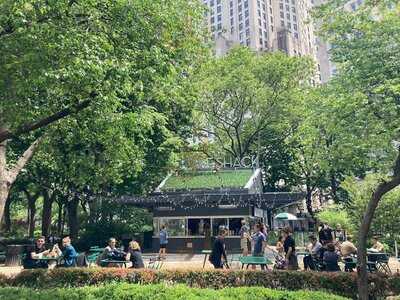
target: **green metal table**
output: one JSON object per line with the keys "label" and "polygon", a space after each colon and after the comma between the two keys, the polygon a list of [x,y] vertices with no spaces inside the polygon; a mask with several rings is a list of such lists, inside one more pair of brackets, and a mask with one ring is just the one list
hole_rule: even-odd
{"label": "green metal table", "polygon": [[201,253],[205,255],[204,257],[203,268],[204,270],[205,266],[207,258],[207,256],[208,256],[213,252],[210,250],[202,250]]}

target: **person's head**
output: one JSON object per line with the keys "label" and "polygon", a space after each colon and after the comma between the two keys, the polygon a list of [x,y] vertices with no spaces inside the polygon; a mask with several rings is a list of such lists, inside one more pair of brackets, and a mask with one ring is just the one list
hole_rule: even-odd
{"label": "person's head", "polygon": [[283,241],[283,237],[281,234],[278,238],[278,241],[281,242]]}
{"label": "person's head", "polygon": [[257,222],[254,226],[254,230],[257,232],[263,232],[264,228],[262,223],[261,222]]}
{"label": "person's head", "polygon": [[221,237],[225,237],[227,232],[225,229],[226,228],[220,228],[219,231],[219,236]]}
{"label": "person's head", "polygon": [[290,236],[292,231],[290,227],[286,227],[282,229],[282,233],[284,237],[285,238],[289,236]]}
{"label": "person's head", "polygon": [[328,243],[326,247],[327,249],[327,251],[334,252],[335,250],[335,245],[332,243]]}
{"label": "person's head", "polygon": [[347,241],[352,242],[353,238],[351,235],[348,235],[347,237]]}
{"label": "person's head", "polygon": [[45,242],[45,238],[44,236],[40,236],[38,239],[37,237],[36,244],[38,248],[42,248],[44,246]]}
{"label": "person's head", "polygon": [[372,239],[373,244],[376,244],[379,240],[378,236],[373,236]]}
{"label": "person's head", "polygon": [[67,236],[62,239],[62,243],[63,247],[67,247],[67,246],[71,245],[71,240],[69,236]]}
{"label": "person's head", "polygon": [[165,230],[166,229],[166,225],[164,223],[161,227],[162,230]]}
{"label": "person's head", "polygon": [[246,225],[246,220],[244,219],[242,219],[241,222],[242,225]]}
{"label": "person's head", "polygon": [[309,237],[309,241],[313,244],[315,244],[317,240],[315,236],[314,235],[310,235]]}
{"label": "person's head", "polygon": [[141,249],[139,243],[133,240],[134,241],[130,241],[129,244],[129,248],[135,251],[140,251]]}
{"label": "person's head", "polygon": [[108,244],[111,248],[115,248],[116,246],[116,239],[115,238],[111,238],[108,240]]}

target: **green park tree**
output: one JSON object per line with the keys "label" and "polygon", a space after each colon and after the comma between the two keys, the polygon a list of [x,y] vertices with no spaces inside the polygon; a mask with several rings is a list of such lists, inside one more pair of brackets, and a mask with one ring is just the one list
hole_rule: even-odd
{"label": "green park tree", "polygon": [[399,141],[400,83],[399,75],[400,69],[398,62],[400,58],[400,5],[397,1],[381,0],[367,1],[357,12],[348,12],[343,8],[346,1],[336,0],[323,5],[314,17],[321,18],[323,36],[332,44],[331,56],[338,68],[338,74],[332,82],[333,94],[331,101],[332,113],[331,117],[339,128],[337,138],[342,148],[358,149],[373,170],[385,175],[381,177],[371,192],[370,198],[362,215],[358,237],[358,257],[360,262],[359,277],[359,297],[363,300],[368,299],[366,255],[367,239],[375,212],[382,197],[400,184],[400,154]]}
{"label": "green park tree", "polygon": [[[177,0],[163,1],[159,0],[115,1],[106,0],[88,1],[34,1],[30,0],[18,1],[5,0],[0,2],[0,109],[0,220],[11,187],[42,141],[48,126],[68,116],[75,115],[74,126],[80,126],[82,117],[101,118],[103,122],[109,118],[113,122],[119,117],[125,128],[131,123],[134,128],[151,124],[162,119],[163,129],[180,135],[186,133],[192,105],[191,75],[204,54],[203,39],[202,6],[195,1]],[[33,142],[20,152],[12,150],[12,141],[26,138]],[[62,131],[58,139],[68,139],[68,132]],[[83,116],[83,109],[88,114]],[[138,120],[144,123],[138,125]]]}
{"label": "green park tree", "polygon": [[[280,143],[291,129],[290,125],[285,122],[291,104],[295,101],[309,81],[311,75],[312,63],[309,59],[290,57],[282,53],[266,53],[259,55],[245,47],[239,47],[231,50],[225,57],[216,57],[203,67],[201,74],[201,98],[197,104],[197,134],[201,137],[209,136],[213,138],[219,152],[239,160],[247,155],[258,152],[258,145],[262,146],[261,151],[266,151],[270,147],[264,141],[273,140],[276,144]],[[264,157],[270,157],[271,153]]]}

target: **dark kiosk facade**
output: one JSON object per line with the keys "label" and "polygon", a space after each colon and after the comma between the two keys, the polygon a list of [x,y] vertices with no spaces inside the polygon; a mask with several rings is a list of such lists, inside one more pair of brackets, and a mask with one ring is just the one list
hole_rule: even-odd
{"label": "dark kiosk facade", "polygon": [[194,253],[211,247],[213,238],[217,235],[219,228],[224,227],[228,232],[226,239],[227,248],[239,251],[240,247],[240,239],[239,232],[241,225],[241,220],[245,219],[250,226],[259,221],[272,225],[271,213],[273,209],[298,201],[304,196],[300,193],[263,193],[263,187],[260,169],[226,169],[222,170],[203,170],[190,173],[168,175],[149,197],[142,198],[138,197],[123,197],[122,202],[149,208],[153,213],[153,226],[152,251],[158,251],[159,243],[158,233],[162,225],[166,225],[169,237],[168,252],[189,252]]}

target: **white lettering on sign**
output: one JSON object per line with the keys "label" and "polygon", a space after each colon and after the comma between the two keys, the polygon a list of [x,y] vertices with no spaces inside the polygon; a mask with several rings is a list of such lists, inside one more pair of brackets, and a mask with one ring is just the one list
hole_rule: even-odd
{"label": "white lettering on sign", "polygon": [[[257,164],[257,156],[246,156],[241,159],[237,158],[220,158],[212,159],[214,158],[209,158],[204,161],[202,161],[198,162],[198,168],[208,169],[221,168],[251,168],[256,166]],[[185,165],[185,162],[182,163]]]}

